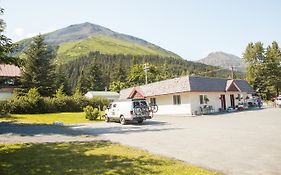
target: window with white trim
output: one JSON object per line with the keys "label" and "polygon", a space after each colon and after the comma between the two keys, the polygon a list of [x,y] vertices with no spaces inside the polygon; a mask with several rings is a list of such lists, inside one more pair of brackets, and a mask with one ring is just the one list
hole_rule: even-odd
{"label": "window with white trim", "polygon": [[207,96],[208,95],[199,95],[200,103],[201,104],[207,104],[207,103],[209,100]]}
{"label": "window with white trim", "polygon": [[156,105],[156,98],[150,98],[150,104],[152,105]]}
{"label": "window with white trim", "polygon": [[179,95],[173,95],[173,103],[174,105],[178,105],[181,104],[181,96]]}

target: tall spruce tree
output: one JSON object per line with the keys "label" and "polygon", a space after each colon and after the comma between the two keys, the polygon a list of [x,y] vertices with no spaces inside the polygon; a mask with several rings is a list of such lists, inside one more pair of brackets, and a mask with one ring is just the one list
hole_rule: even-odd
{"label": "tall spruce tree", "polygon": [[100,91],[105,90],[106,86],[106,81],[104,77],[101,69],[101,65],[94,61],[90,67],[88,68],[87,75],[87,79],[90,85],[90,89],[88,90],[93,90]]}
{"label": "tall spruce tree", "polygon": [[[5,29],[6,25],[3,19],[0,18],[0,64],[4,63],[9,64],[15,64],[16,59],[8,55],[13,51],[14,48],[14,45],[12,43],[11,39],[10,39],[3,34],[3,33]],[[4,11],[4,9],[0,7],[0,16],[3,15]]]}
{"label": "tall spruce tree", "polygon": [[44,38],[40,33],[38,36],[34,37],[32,42],[29,47],[25,53],[25,57],[23,61],[22,70],[21,82],[24,89],[28,90],[32,88],[37,88],[39,92],[42,96],[51,96],[55,91],[54,70],[54,66],[50,63],[53,58],[53,53],[47,46],[44,42]]}

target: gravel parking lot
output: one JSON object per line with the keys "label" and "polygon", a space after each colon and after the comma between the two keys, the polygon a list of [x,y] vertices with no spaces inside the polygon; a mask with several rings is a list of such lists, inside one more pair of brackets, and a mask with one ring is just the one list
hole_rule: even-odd
{"label": "gravel parking lot", "polygon": [[281,174],[281,109],[273,108],[253,111],[248,111],[226,114],[195,117],[176,117],[174,116],[156,117],[152,120],[147,121],[141,125],[135,124],[130,124],[123,126],[118,123],[109,123],[101,122],[67,126],[67,127],[39,125],[18,125],[3,123],[0,126],[0,143],[31,142],[66,141],[84,140],[89,141],[97,139],[103,139],[147,150],[154,153],[160,154],[182,160],[192,164],[220,171],[226,174],[237,174],[254,175],[261,174],[274,175]]}
{"label": "gravel parking lot", "polygon": [[281,174],[281,109],[273,108],[253,111],[248,111],[218,115],[194,117],[157,117],[150,121],[146,121],[143,125],[130,125],[122,126],[117,123],[104,123],[90,124],[74,128],[92,134],[100,135],[106,139],[113,141],[147,150],[151,152],[168,156],[210,169],[214,169],[222,172],[226,174],[247,175],[254,175],[261,174],[274,175]]}

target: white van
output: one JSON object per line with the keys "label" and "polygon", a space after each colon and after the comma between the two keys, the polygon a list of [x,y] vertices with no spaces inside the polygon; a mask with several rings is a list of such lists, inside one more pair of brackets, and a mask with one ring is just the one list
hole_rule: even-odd
{"label": "white van", "polygon": [[136,121],[141,124],[144,120],[153,118],[152,117],[152,113],[145,99],[128,99],[128,100],[112,102],[107,109],[105,113],[105,121],[108,122],[112,120],[117,121],[118,121],[123,125],[127,123],[129,121]]}

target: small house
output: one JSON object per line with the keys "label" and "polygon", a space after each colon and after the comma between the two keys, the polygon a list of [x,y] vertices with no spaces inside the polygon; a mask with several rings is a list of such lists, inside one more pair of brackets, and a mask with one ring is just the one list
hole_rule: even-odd
{"label": "small house", "polygon": [[216,78],[193,76],[185,76],[182,77],[166,80],[144,85],[121,90],[120,93],[120,99],[137,98],[145,98],[150,104],[154,104],[158,105],[158,110],[157,115],[195,115],[202,112],[207,106],[212,112],[226,111],[229,108],[233,109],[237,108],[238,104],[244,101],[251,96],[254,91],[247,81],[243,80],[239,80],[220,78]]}
{"label": "small house", "polygon": [[10,98],[12,95],[13,91],[17,84],[17,80],[20,76],[21,72],[20,68],[14,65],[0,64],[0,100],[4,100]]}

